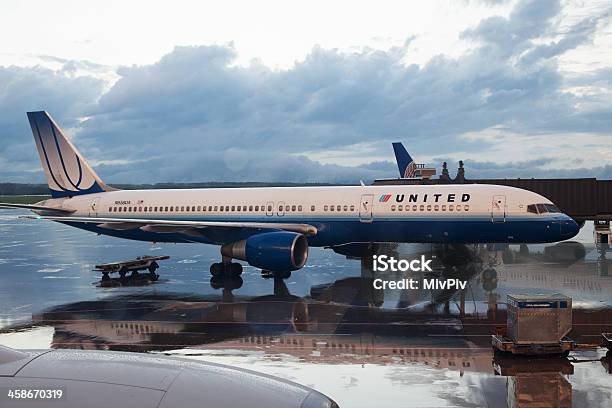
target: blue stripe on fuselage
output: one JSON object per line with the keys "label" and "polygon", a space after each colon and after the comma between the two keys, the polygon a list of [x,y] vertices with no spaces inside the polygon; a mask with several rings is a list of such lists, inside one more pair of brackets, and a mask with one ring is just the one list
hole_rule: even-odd
{"label": "blue stripe on fuselage", "polygon": [[[573,237],[561,235],[560,223],[570,218],[564,215],[557,215],[552,217],[540,217],[536,219],[528,217],[507,218],[505,222],[491,222],[490,217],[456,217],[447,219],[419,217],[396,219],[377,219],[371,223],[363,223],[354,218],[339,219],[335,218],[322,218],[314,219],[283,217],[247,217],[236,219],[223,218],[223,221],[258,222],[307,223],[316,227],[318,231],[316,236],[308,237],[309,245],[314,246],[330,246],[353,242],[412,242],[435,243],[492,243],[496,242],[519,243],[538,243],[555,242]],[[229,228],[221,232],[217,229],[212,229],[201,237],[187,236],[183,234],[146,232],[139,229],[129,230],[112,230],[101,228],[93,224],[89,224],[70,222],[69,225],[101,234],[130,239],[155,242],[195,242],[219,244],[233,242],[244,239],[253,234],[254,230]],[[171,217],[172,220],[219,221],[217,217],[185,217]]]}

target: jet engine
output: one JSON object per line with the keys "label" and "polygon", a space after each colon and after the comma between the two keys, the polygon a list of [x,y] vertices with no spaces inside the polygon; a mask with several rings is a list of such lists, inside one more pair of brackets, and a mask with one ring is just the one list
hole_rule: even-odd
{"label": "jet engine", "polygon": [[224,245],[221,249],[222,255],[227,257],[245,261],[255,267],[275,272],[293,271],[301,268],[305,265],[308,255],[308,242],[304,235],[292,232],[282,231],[276,232],[267,232],[254,235],[244,240]]}

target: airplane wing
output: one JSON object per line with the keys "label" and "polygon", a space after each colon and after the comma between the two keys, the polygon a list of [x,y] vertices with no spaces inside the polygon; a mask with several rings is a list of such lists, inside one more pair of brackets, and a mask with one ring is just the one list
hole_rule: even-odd
{"label": "airplane wing", "polygon": [[242,230],[248,230],[254,233],[275,230],[280,230],[300,233],[307,236],[312,236],[317,234],[317,227],[308,224],[286,223],[229,222],[215,221],[190,221],[155,219],[102,218],[92,217],[50,216],[41,216],[44,219],[61,222],[72,223],[83,223],[94,224],[99,227],[111,230],[127,230],[140,229],[147,232],[168,233],[179,233],[195,237],[199,237],[209,236],[208,232],[213,232],[215,236],[223,235],[220,232],[231,230],[235,231]]}
{"label": "airplane wing", "polygon": [[23,209],[27,209],[35,211],[46,211],[64,214],[70,214],[75,212],[75,210],[65,209],[61,208],[57,208],[46,206],[26,204],[6,203],[0,203],[0,208],[5,208],[9,209],[14,208]]}

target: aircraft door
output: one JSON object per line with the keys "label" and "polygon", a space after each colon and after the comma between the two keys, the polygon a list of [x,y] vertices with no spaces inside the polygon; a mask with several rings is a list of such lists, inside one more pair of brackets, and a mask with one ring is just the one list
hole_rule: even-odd
{"label": "aircraft door", "polygon": [[279,202],[278,203],[278,208],[277,215],[280,216],[284,216],[285,212],[285,208],[284,204],[286,204],[282,201],[281,201]]}
{"label": "aircraft door", "polygon": [[273,216],[274,214],[274,202],[270,201],[266,203],[266,216]]}
{"label": "aircraft door", "polygon": [[369,223],[373,221],[373,217],[372,213],[373,207],[373,194],[363,194],[361,197],[361,201],[359,209],[359,215],[361,223]]}
{"label": "aircraft door", "polygon": [[506,208],[506,195],[496,195],[492,197],[491,208],[491,218],[492,222],[505,222]]}
{"label": "aircraft door", "polygon": [[91,203],[89,210],[89,216],[92,217],[96,217],[98,214],[98,207],[100,199],[99,196],[98,198],[94,198]]}

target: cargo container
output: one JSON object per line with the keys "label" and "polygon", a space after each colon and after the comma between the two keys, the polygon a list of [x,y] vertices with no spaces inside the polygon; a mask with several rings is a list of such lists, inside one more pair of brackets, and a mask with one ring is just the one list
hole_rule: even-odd
{"label": "cargo container", "polygon": [[507,337],[516,344],[558,344],[570,331],[572,327],[572,299],[563,295],[509,295],[507,297]]}

